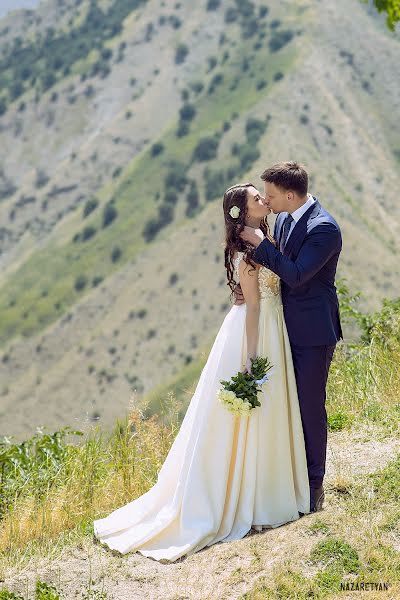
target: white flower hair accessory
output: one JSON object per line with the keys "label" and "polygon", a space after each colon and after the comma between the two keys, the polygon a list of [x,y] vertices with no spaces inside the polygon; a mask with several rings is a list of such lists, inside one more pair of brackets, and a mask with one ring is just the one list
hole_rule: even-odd
{"label": "white flower hair accessory", "polygon": [[236,219],[238,218],[240,213],[240,209],[238,206],[235,205],[230,209],[229,213],[232,218]]}

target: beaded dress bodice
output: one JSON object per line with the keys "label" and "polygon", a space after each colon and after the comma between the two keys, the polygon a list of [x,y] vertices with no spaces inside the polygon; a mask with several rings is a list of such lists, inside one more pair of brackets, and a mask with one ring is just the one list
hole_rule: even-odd
{"label": "beaded dress bodice", "polygon": [[[260,296],[262,298],[280,298],[280,277],[266,267],[260,266],[258,277]],[[233,260],[235,277],[237,282],[239,282],[239,265],[244,255],[244,252],[238,252],[237,257]]]}

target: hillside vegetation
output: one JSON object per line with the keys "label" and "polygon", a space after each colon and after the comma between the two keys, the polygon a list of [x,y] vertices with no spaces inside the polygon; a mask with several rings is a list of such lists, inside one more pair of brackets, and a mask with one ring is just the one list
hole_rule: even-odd
{"label": "hillside vegetation", "polygon": [[0,322],[1,432],[23,439],[42,424],[53,428],[99,421],[110,427],[128,408],[132,394],[140,398],[198,368],[230,304],[222,262],[221,194],[226,186],[243,178],[260,184],[259,175],[266,165],[288,157],[304,161],[311,174],[311,190],[342,225],[344,246],[338,274],[363,292],[360,309],[378,308],[381,297],[395,298],[399,275],[398,208],[397,197],[399,149],[396,131],[400,95],[398,78],[391,77],[397,66],[398,40],[368,7],[355,2],[350,15],[347,2],[295,2],[170,2],[111,0],[47,0],[37,10],[11,14],[0,22],[0,162]]}

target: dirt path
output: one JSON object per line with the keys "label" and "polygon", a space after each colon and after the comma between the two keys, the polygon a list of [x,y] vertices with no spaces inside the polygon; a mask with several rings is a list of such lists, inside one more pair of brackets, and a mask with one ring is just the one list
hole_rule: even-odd
{"label": "dirt path", "polygon": [[55,584],[67,599],[81,598],[91,585],[94,594],[84,597],[101,599],[100,591],[108,592],[104,598],[118,600],[160,600],[235,599],[250,589],[260,576],[269,576],[273,565],[292,559],[294,547],[297,559],[301,562],[307,558],[310,546],[314,541],[310,536],[308,529],[315,519],[325,519],[334,516],[339,501],[332,487],[351,479],[356,475],[373,471],[385,465],[400,449],[400,439],[371,437],[371,431],[366,430],[354,433],[340,432],[329,434],[325,483],[326,497],[324,510],[316,515],[309,515],[295,522],[276,529],[262,532],[250,532],[243,540],[227,543],[218,543],[174,564],[163,564],[136,553],[119,556],[97,544],[89,543],[73,549],[67,548],[57,560],[41,559],[22,572],[10,574],[4,583],[10,590],[24,592],[28,589],[32,592],[36,578]]}

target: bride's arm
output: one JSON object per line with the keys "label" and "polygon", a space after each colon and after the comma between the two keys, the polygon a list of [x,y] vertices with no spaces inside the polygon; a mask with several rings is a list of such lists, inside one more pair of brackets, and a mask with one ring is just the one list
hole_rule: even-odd
{"label": "bride's arm", "polygon": [[258,283],[258,276],[259,266],[254,269],[242,259],[239,266],[239,279],[245,302],[247,307],[246,316],[247,357],[246,364],[247,369],[250,370],[251,364],[250,359],[257,357],[258,333],[260,303],[260,297]]}

